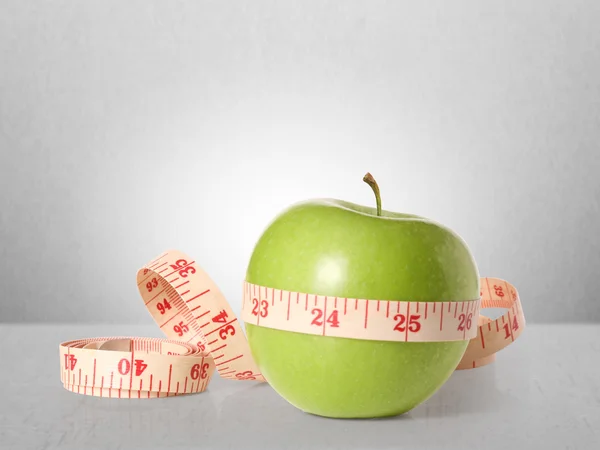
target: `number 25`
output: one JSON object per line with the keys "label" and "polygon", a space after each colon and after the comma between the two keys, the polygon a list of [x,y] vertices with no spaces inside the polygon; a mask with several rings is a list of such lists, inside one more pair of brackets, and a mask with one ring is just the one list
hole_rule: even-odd
{"label": "number 25", "polygon": [[[421,329],[421,325],[419,321],[420,315],[410,315],[408,323],[408,331],[413,332],[417,332]],[[406,315],[402,314],[398,314],[394,316],[394,320],[398,322],[394,328],[395,331],[403,332],[406,331]]]}

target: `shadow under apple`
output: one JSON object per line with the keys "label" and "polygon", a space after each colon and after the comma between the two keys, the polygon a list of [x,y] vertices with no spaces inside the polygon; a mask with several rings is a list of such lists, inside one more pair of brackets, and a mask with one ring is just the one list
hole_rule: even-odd
{"label": "shadow under apple", "polygon": [[378,419],[331,419],[308,414],[297,409],[282,398],[267,384],[257,384],[238,390],[223,398],[218,411],[219,419],[212,431],[222,442],[234,447],[244,448],[248,446],[265,449],[281,448],[282,442],[300,442],[307,448],[348,448],[393,447],[398,445],[400,434],[407,443],[414,439],[420,442],[435,441],[443,438],[431,435],[432,420],[439,424],[438,419],[448,419],[453,423],[459,416],[480,414],[489,411],[511,410],[519,401],[497,389],[495,378],[496,374],[494,364],[476,369],[454,372],[447,382],[428,400],[404,415]]}
{"label": "shadow under apple", "polygon": [[[222,443],[226,443],[233,448],[256,448],[267,449],[282,448],[282,442],[302,443],[303,448],[369,448],[374,445],[373,436],[377,436],[376,446],[394,446],[397,442],[395,437],[384,431],[389,430],[390,422],[400,423],[413,421],[412,417],[405,415],[381,419],[335,419],[317,416],[303,412],[290,404],[281,397],[266,383],[247,387],[228,396],[223,400],[219,413],[219,420],[214,431],[220,438]],[[245,431],[238,434],[235,429]]]}

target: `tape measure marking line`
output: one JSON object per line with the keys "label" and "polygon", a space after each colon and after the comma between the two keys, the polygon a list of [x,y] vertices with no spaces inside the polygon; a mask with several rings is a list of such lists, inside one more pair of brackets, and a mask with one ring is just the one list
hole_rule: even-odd
{"label": "tape measure marking line", "polygon": [[[514,341],[513,329],[514,328],[510,325],[508,327],[510,331],[511,339],[511,341]],[[513,324],[512,323],[510,312],[511,312],[510,309],[507,311],[508,319],[508,324]],[[504,319],[503,322],[504,324]],[[502,317],[504,317],[503,315]]]}
{"label": "tape measure marking line", "polygon": [[[129,346],[131,354],[130,365],[131,369],[132,368],[129,372],[130,376],[130,380],[129,387],[130,391],[128,392],[131,392],[133,379],[133,371],[134,361],[135,349],[133,345],[131,340]],[[122,378],[121,380],[121,385],[122,383]]]}
{"label": "tape measure marking line", "polygon": [[[186,303],[188,303],[204,295],[209,293],[210,291],[210,289],[208,289],[198,294],[194,297],[190,299],[186,300]],[[199,306],[201,306],[200,304]],[[195,309],[197,309],[196,307]]]}
{"label": "tape measure marking line", "polygon": [[[371,299],[354,299],[354,308],[345,308],[345,315],[338,309],[339,305],[338,298],[320,295],[288,291],[246,283],[243,302],[241,318],[247,323],[266,327],[315,335],[373,340],[416,342],[435,341],[467,340],[476,337],[477,331],[472,325],[472,315],[478,316],[480,298],[459,302],[419,302],[396,301],[396,315],[390,314],[390,301]],[[283,298],[287,295],[290,301],[286,303],[273,301],[276,297]],[[295,305],[290,299],[294,293],[298,301]],[[300,295],[305,300],[299,305]],[[386,301],[386,308],[382,307],[382,301]],[[349,300],[345,298],[344,302],[346,306]],[[435,308],[437,303],[441,303],[439,308]],[[427,316],[422,313],[426,308]],[[434,305],[429,309],[429,303]]]}
{"label": "tape measure marking line", "polygon": [[166,252],[161,255],[148,263],[147,267],[151,268],[157,264],[162,259],[169,253],[167,252]]}

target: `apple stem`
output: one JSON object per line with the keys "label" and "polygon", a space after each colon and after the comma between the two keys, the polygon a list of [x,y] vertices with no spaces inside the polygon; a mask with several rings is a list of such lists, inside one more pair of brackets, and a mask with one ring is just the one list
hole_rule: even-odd
{"label": "apple stem", "polygon": [[371,175],[368,171],[364,177],[363,176],[363,181],[369,185],[372,189],[374,193],[376,198],[377,210],[377,216],[382,216],[381,199],[379,187],[376,181],[372,175]]}

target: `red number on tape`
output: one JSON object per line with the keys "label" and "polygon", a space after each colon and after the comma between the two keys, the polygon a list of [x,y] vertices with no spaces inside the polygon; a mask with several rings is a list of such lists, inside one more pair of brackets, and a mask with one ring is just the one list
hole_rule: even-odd
{"label": "red number on tape", "polygon": [[188,272],[191,276],[191,274],[197,273],[196,272],[195,268],[191,266],[188,266],[178,272],[181,277],[185,278],[188,276]]}
{"label": "red number on tape", "polygon": [[202,379],[206,379],[207,377],[207,369],[209,368],[209,364],[208,363],[204,363],[202,367],[202,368],[200,376]]}
{"label": "red number on tape", "polygon": [[413,332],[417,332],[421,329],[421,325],[419,321],[418,320],[420,319],[420,315],[411,315],[409,319],[409,331]]}
{"label": "red number on tape", "polygon": [[462,312],[459,316],[460,321],[458,326],[458,330],[460,331],[464,331],[465,329],[469,330],[471,329],[472,321],[472,312],[467,315],[463,314]]}
{"label": "red number on tape", "polygon": [[209,368],[209,364],[208,363],[204,363],[201,368],[200,364],[194,364],[191,369],[190,375],[193,380],[195,380],[199,377],[203,379],[207,378],[207,369]]}
{"label": "red number on tape", "polygon": [[268,315],[268,301],[264,300],[263,299],[260,303],[260,308],[259,305],[259,300],[255,298],[253,300],[254,307],[252,311],[252,315],[258,316],[260,312],[260,316],[264,318]]}
{"label": "red number on tape", "polygon": [[237,373],[236,373],[235,377],[240,380],[254,380],[256,379],[252,371],[243,371],[245,372]]}
{"label": "red number on tape", "polygon": [[230,324],[226,326],[226,327],[219,330],[219,334],[220,338],[224,340],[228,338],[226,337],[229,335],[234,335],[235,333],[235,328]]}
{"label": "red number on tape", "polygon": [[164,315],[167,309],[170,310],[171,308],[171,306],[167,299],[165,298],[162,303],[160,302],[157,303],[157,308],[161,315]]}
{"label": "red number on tape", "polygon": [[[323,319],[323,311],[319,308],[312,309],[312,314],[315,315],[316,313],[316,317],[312,320],[311,325],[322,326],[323,324],[322,317]],[[338,310],[333,310],[333,311],[325,321],[330,324],[330,326],[335,328],[339,327]]]}
{"label": "red number on tape", "polygon": [[[421,324],[418,320],[420,319],[421,315],[410,315],[408,322],[408,330],[411,332],[418,332],[421,328]],[[399,321],[394,328],[395,331],[403,332],[406,331],[406,315],[402,314],[398,314],[394,316],[394,320]]]}
{"label": "red number on tape", "polygon": [[194,364],[191,369],[190,374],[190,375],[193,380],[197,380],[200,375],[200,364]]}
{"label": "red number on tape", "polygon": [[77,360],[74,355],[66,354],[64,354],[65,360],[65,367],[70,370],[74,370]]}
{"label": "red number on tape", "polygon": [[131,366],[131,364],[129,360],[125,358],[124,358],[119,361],[117,368],[120,374],[122,375],[126,375],[130,372]]}
{"label": "red number on tape", "polygon": [[189,329],[188,325],[183,323],[181,320],[179,324],[174,326],[173,329],[179,336],[183,336],[183,334],[189,331]]}
{"label": "red number on tape", "polygon": [[180,259],[174,264],[170,265],[174,270],[180,269],[178,272],[181,277],[186,278],[188,275],[188,273],[191,274],[197,273],[194,267],[188,265],[187,261],[184,259]]}
{"label": "red number on tape", "polygon": [[312,320],[311,324],[313,325],[320,326],[323,324],[321,319],[323,315],[323,311],[322,310],[318,308],[314,308],[311,313],[314,315],[316,314],[316,317]]}
{"label": "red number on tape", "polygon": [[158,286],[158,282],[156,278],[154,278],[146,284],[146,289],[147,287],[148,292],[152,292],[152,290]]}
{"label": "red number on tape", "polygon": [[148,366],[148,365],[144,363],[144,360],[138,359],[137,359],[135,361],[135,376],[141,376],[144,371]]}
{"label": "red number on tape", "polygon": [[212,321],[216,323],[225,323],[228,316],[227,312],[225,310],[221,310],[219,314],[218,314],[212,318]]}
{"label": "red number on tape", "polygon": [[328,322],[331,326],[332,327],[339,327],[338,312],[337,310],[333,310],[333,312],[332,312],[327,320],[327,324]]}

